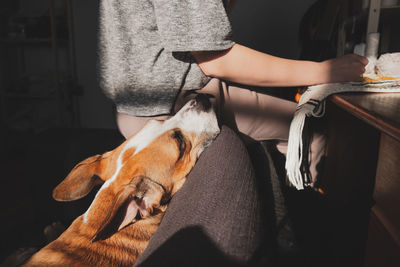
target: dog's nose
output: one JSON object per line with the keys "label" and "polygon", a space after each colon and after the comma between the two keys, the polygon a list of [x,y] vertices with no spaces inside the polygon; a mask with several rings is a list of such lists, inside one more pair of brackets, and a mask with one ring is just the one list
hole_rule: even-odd
{"label": "dog's nose", "polygon": [[204,94],[199,94],[195,97],[196,103],[196,109],[198,109],[202,111],[206,111],[206,112],[210,110],[212,106],[208,96]]}

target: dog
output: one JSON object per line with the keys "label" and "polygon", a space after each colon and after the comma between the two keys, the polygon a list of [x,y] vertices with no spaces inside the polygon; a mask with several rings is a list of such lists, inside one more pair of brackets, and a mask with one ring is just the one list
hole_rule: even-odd
{"label": "dog", "polygon": [[94,186],[102,184],[89,208],[83,215],[79,216],[61,236],[43,248],[29,259],[23,266],[132,266],[144,250],[161,221],[170,199],[183,185],[189,172],[202,152],[216,137],[220,131],[215,113],[207,97],[203,95],[198,95],[187,103],[181,110],[168,120],[163,121],[151,120],[137,133],[112,151],[90,157],[76,165],[67,176],[53,191],[53,198],[59,201],[72,201],[83,197],[89,193]]}

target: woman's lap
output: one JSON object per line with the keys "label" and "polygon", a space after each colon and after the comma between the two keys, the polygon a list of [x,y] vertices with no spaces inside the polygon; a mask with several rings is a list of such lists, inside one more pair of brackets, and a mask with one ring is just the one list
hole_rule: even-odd
{"label": "woman's lap", "polygon": [[[177,98],[174,109],[175,113],[188,101],[200,93],[211,95],[211,100],[219,118],[222,123],[250,137],[255,140],[278,140],[287,141],[289,131],[290,123],[296,109],[296,103],[265,94],[253,91],[247,88],[230,85],[217,79],[212,79],[203,89],[195,91],[182,91]],[[164,120],[170,116],[140,117],[118,113],[117,116],[117,123],[122,134],[127,138],[141,128],[148,120],[153,119]]]}
{"label": "woman's lap", "polygon": [[[265,194],[260,194],[260,184],[257,180],[246,148],[237,135],[229,128],[223,127],[220,135],[202,155],[192,171],[182,189],[174,196],[158,230],[151,240],[148,247],[139,259],[137,266],[153,266],[157,264],[164,266],[234,266],[252,259],[258,250],[266,241],[269,230],[265,219],[267,202]],[[206,93],[214,96],[213,100],[220,120],[229,126],[257,140],[279,139],[278,148],[284,153],[291,118],[297,104],[270,96],[249,91],[243,88],[229,86],[217,80],[212,80],[208,87],[196,92],[181,94],[177,101],[176,110],[197,93]],[[118,114],[118,124],[121,132],[128,137],[141,127],[149,118],[143,118]],[[319,151],[324,142],[323,138],[311,146]],[[321,155],[309,154],[314,157],[311,168],[319,161]],[[251,109],[253,105],[262,112],[257,112]],[[154,119],[164,119],[169,116],[161,116]]]}
{"label": "woman's lap", "polygon": [[157,231],[151,240],[148,247],[140,258],[138,264],[140,266],[154,266],[158,264],[165,266],[227,266],[236,266],[254,259],[255,254],[265,240],[266,228],[263,217],[262,202],[252,164],[245,146],[232,130],[223,125],[221,133],[211,146],[203,153],[181,189],[173,198]]}

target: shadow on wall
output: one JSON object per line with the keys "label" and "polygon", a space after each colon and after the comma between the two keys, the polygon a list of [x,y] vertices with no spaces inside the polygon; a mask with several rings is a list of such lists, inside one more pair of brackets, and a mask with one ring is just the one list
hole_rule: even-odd
{"label": "shadow on wall", "polygon": [[302,17],[306,11],[316,0],[304,0],[300,1],[286,0],[276,1],[256,0],[250,1],[238,0],[231,14],[231,21],[233,28],[234,38],[236,42],[250,47],[257,50],[277,56],[288,58],[297,59],[301,48],[298,39],[298,35],[299,25]]}
{"label": "shadow on wall", "polygon": [[97,41],[98,19],[98,11],[99,1],[85,1],[73,0],[74,28],[75,38],[76,60],[79,84],[84,88],[84,95],[79,98],[79,102],[82,128],[116,128],[115,119],[112,102],[105,97],[99,85],[97,74]]}

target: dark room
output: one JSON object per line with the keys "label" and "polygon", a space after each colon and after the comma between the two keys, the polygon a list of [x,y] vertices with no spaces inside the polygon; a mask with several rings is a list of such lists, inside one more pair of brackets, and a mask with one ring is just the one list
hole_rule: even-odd
{"label": "dark room", "polygon": [[187,267],[191,266],[274,267],[398,267],[400,263],[400,0],[7,0],[0,0],[0,170],[1,188],[0,267],[31,266],[148,266]]}

